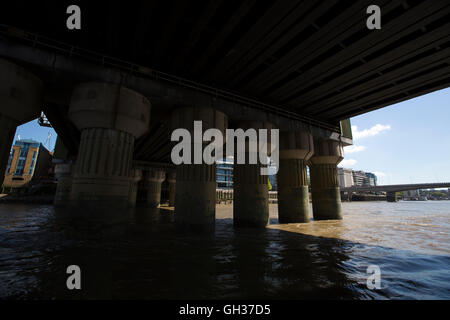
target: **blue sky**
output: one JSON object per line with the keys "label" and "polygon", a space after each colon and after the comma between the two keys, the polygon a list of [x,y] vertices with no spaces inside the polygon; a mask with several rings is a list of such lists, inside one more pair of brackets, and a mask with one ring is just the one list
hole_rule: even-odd
{"label": "blue sky", "polygon": [[450,88],[447,88],[362,115],[351,119],[354,138],[354,146],[344,148],[345,159],[339,166],[377,173],[379,184],[423,183],[430,182],[450,182]]}
{"label": "blue sky", "polygon": [[[53,151],[56,140],[57,135],[53,128],[43,127],[39,126],[37,118],[36,120],[31,121],[20,126],[16,129],[14,141],[18,140],[19,134],[21,139],[32,139],[42,143],[45,147],[51,151]],[[50,140],[48,144],[47,139],[50,132],[51,134]]]}
{"label": "blue sky", "polygon": [[[431,182],[450,182],[450,88],[442,90],[368,113],[351,119],[354,138],[354,146],[345,148],[345,158],[339,166],[377,173],[379,184],[422,183]],[[45,143],[50,131],[52,134],[50,144],[44,145],[52,151],[56,140],[56,134],[53,129],[39,126],[36,119],[19,127],[16,132],[16,137],[29,138]]]}

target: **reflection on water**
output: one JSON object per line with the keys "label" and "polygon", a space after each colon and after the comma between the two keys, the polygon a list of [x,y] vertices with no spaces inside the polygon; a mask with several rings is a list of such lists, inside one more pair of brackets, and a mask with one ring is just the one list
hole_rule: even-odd
{"label": "reflection on water", "polygon": [[[232,223],[232,207],[222,205],[217,208],[216,233],[212,236],[177,233],[173,226],[172,211],[140,208],[123,212],[101,212],[58,210],[50,206],[0,205],[0,298],[134,298],[167,299],[255,298],[296,299],[326,298],[331,299],[384,298],[450,298],[450,238],[450,201],[392,203],[378,202],[343,203],[344,221],[314,221],[308,224],[278,225],[276,218],[276,206],[271,206],[271,225],[265,230],[234,229]],[[66,289],[66,267],[73,264],[80,265],[82,272],[82,291],[70,291]],[[374,264],[381,268],[381,290],[370,290],[366,287],[367,267]]]}

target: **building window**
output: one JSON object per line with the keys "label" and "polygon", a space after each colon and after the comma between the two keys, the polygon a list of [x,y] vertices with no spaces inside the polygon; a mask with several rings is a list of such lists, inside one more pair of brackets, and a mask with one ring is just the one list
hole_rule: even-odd
{"label": "building window", "polygon": [[9,158],[8,162],[7,171],[5,172],[10,173],[12,172],[10,172],[11,168],[11,164],[14,157],[15,149],[12,149],[12,151]]}
{"label": "building window", "polygon": [[33,153],[32,160],[30,165],[29,174],[32,175],[34,170],[37,154],[37,151],[34,151]]}
{"label": "building window", "polygon": [[30,173],[30,176],[33,172],[35,163],[35,160],[33,159],[30,165],[29,175]]}

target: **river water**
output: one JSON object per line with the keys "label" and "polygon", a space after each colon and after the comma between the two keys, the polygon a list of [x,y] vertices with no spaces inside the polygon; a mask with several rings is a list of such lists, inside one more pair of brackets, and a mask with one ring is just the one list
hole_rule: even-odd
{"label": "river water", "polygon": [[[178,233],[173,226],[173,216],[170,211],[139,208],[125,212],[107,213],[60,209],[45,205],[0,204],[0,297],[18,299],[113,299],[117,298],[168,299],[238,299],[242,298],[291,299],[450,299],[450,201],[428,201],[424,202],[361,202],[343,203],[344,221],[313,221],[308,224],[278,225],[276,205],[271,205],[271,224],[264,230],[233,229],[231,205],[218,205],[215,235],[211,236]],[[66,286],[66,267],[77,264],[81,269],[82,289],[69,291]],[[379,266],[381,274],[381,289],[368,289],[367,282],[369,265]]]}

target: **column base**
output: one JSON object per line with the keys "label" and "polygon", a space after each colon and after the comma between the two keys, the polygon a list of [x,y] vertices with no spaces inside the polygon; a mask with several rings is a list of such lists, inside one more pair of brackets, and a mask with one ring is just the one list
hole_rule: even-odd
{"label": "column base", "polygon": [[[268,176],[261,175],[261,164],[234,164],[233,181],[234,179],[233,188],[234,189],[233,196],[233,224],[237,227],[244,227],[265,228],[269,221],[268,184]],[[249,159],[247,155],[245,159]]]}
{"label": "column base", "polygon": [[65,177],[59,177],[56,192],[55,194],[54,205],[60,207],[66,206],[69,204],[72,185],[72,177],[69,176]]}
{"label": "column base", "polygon": [[170,207],[174,207],[175,205],[175,200],[176,188],[176,184],[174,183],[169,183],[169,205]]}
{"label": "column base", "polygon": [[212,232],[215,230],[216,178],[216,165],[198,164],[200,165],[181,165],[177,167],[177,182],[175,194],[175,205],[174,218],[176,227],[181,230],[188,230],[198,232]]}
{"label": "column base", "polygon": [[69,205],[72,186],[73,177],[72,176],[72,169],[73,163],[60,163],[55,165],[55,175],[58,181],[56,190],[55,195],[54,202],[54,206],[61,207]]}
{"label": "column base", "polygon": [[233,215],[233,223],[235,227],[243,227],[264,228],[267,226],[269,219],[268,194],[268,185],[254,185],[250,186],[246,185],[246,186],[235,187],[234,192]]}
{"label": "column base", "polygon": [[386,198],[387,202],[397,202],[397,199],[396,192],[387,192],[386,194]]}
{"label": "column base", "polygon": [[338,186],[333,188],[327,188],[312,190],[313,216],[315,220],[336,220],[343,219],[341,202],[340,189]]}
{"label": "column base", "polygon": [[146,202],[148,207],[152,208],[156,208],[159,206],[161,197],[161,182],[153,181],[149,181],[148,184],[147,202]]}
{"label": "column base", "polygon": [[279,219],[279,223],[306,223],[310,222],[309,193],[308,186],[290,187],[279,188],[278,197]]}
{"label": "column base", "polygon": [[280,223],[305,223],[310,222],[309,195],[306,165],[305,160],[301,159],[281,159],[277,176],[278,188],[278,215]]}
{"label": "column base", "polygon": [[0,188],[3,184],[3,183],[7,167],[7,165],[10,155],[10,151],[13,143],[15,131],[18,124],[18,122],[14,120],[0,114],[0,133],[2,137],[0,141]]}
{"label": "column base", "polygon": [[129,178],[116,179],[106,178],[74,178],[73,181],[70,199],[71,205],[76,206],[101,207],[110,207],[125,208],[129,207],[129,194],[131,179]]}

